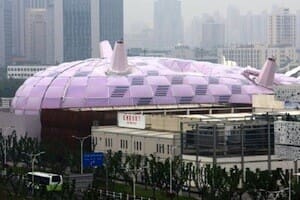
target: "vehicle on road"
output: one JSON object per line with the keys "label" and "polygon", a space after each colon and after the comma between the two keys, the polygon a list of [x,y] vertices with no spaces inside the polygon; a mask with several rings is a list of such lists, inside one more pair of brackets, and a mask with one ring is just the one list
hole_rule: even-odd
{"label": "vehicle on road", "polygon": [[39,190],[44,189],[47,191],[62,191],[63,179],[62,175],[50,173],[42,172],[28,172],[26,176],[26,186],[30,188],[34,188],[35,190]]}

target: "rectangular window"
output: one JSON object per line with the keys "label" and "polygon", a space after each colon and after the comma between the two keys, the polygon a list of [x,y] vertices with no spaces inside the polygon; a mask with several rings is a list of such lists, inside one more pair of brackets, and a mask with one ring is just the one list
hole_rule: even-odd
{"label": "rectangular window", "polygon": [[142,149],[142,143],[140,141],[140,152]]}
{"label": "rectangular window", "polygon": [[125,145],[127,150],[128,148],[128,140],[126,140],[126,144]]}

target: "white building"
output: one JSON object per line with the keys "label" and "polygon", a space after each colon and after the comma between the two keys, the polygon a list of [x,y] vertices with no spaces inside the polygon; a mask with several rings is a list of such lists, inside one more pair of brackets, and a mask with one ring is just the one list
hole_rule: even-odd
{"label": "white building", "polygon": [[292,14],[289,13],[289,9],[287,8],[281,8],[269,16],[268,23],[268,45],[272,46],[285,45],[292,46],[296,47],[296,15]]}
{"label": "white building", "polygon": [[10,79],[26,79],[32,76],[36,73],[40,71],[42,71],[46,69],[51,66],[8,66],[7,69],[7,78]]}
{"label": "white building", "polygon": [[140,129],[128,128],[123,128],[115,126],[93,126],[91,131],[92,135],[95,145],[95,152],[106,152],[111,149],[114,152],[121,151],[127,154],[137,154],[145,156],[150,156],[151,153],[161,158],[167,158],[173,155],[172,152],[172,147],[176,147],[175,152],[176,155],[180,154],[180,134],[176,133],[161,131],[153,131]]}
{"label": "white building", "polygon": [[287,46],[285,47],[269,47],[267,50],[266,56],[268,57],[272,57],[276,58],[276,62],[277,64],[280,68],[286,66],[293,61],[296,61],[297,59],[297,57],[296,48],[291,46]]}
{"label": "white building", "polygon": [[260,69],[263,65],[265,61],[268,57],[274,57],[278,66],[283,67],[287,65],[292,62],[297,60],[297,56],[295,47],[286,46],[280,47],[268,47],[264,45],[246,45],[242,46],[234,46],[223,48],[218,48],[218,53],[219,63],[221,63],[224,56],[226,60],[230,60],[236,62],[238,66],[244,67],[249,66]]}
{"label": "white building", "polygon": [[262,45],[248,45],[244,46],[234,46],[223,48],[218,48],[218,53],[219,63],[221,63],[224,56],[226,60],[230,60],[236,62],[238,66],[245,67],[249,66],[260,69],[263,65],[266,59],[266,47]]}

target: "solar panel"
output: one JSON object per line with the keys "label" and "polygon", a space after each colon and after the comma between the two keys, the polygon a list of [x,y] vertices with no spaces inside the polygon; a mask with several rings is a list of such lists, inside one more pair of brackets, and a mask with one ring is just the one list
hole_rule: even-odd
{"label": "solar panel", "polygon": [[231,87],[232,91],[232,94],[241,94],[241,86],[239,85],[232,85],[232,89]]}
{"label": "solar panel", "polygon": [[193,97],[180,97],[179,102],[179,103],[186,104],[191,103]]}
{"label": "solar panel", "polygon": [[169,89],[169,86],[167,85],[161,85],[159,86],[158,86],[155,92],[155,96],[159,97],[166,96]]}
{"label": "solar panel", "polygon": [[219,103],[228,103],[230,98],[230,95],[223,95],[219,96]]}
{"label": "solar panel", "polygon": [[131,83],[131,85],[144,85],[144,78],[142,77],[133,77]]}
{"label": "solar panel", "polygon": [[137,105],[149,105],[151,103],[152,99],[151,97],[149,98],[140,98],[137,103]]}
{"label": "solar panel", "polygon": [[174,76],[172,79],[171,83],[174,85],[177,84],[183,84],[183,77],[181,76]]}
{"label": "solar panel", "polygon": [[195,89],[195,94],[198,95],[204,95],[208,92],[207,91],[208,86],[206,85],[197,85]]}
{"label": "solar panel", "polygon": [[111,97],[123,97],[128,90],[129,87],[127,86],[116,86],[113,91],[111,95]]}

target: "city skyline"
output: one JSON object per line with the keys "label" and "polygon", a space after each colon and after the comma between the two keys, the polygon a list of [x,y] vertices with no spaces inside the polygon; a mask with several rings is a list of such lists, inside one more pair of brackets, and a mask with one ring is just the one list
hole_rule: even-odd
{"label": "city skyline", "polygon": [[[285,7],[290,8],[291,12],[294,13],[298,10],[300,10],[300,6],[298,2],[294,0],[263,0],[265,1],[255,0],[251,1],[251,2],[243,0],[240,1],[232,0],[221,1],[217,0],[211,0],[208,5],[205,1],[185,0],[181,0],[182,8],[182,14],[185,27],[189,25],[194,17],[199,17],[204,14],[213,14],[217,12],[223,16],[226,16],[228,6],[232,6],[238,8],[241,12],[241,14],[245,14],[250,11],[254,14],[258,14],[264,11],[271,12],[272,8],[277,7]],[[127,0],[124,4],[124,30],[126,34],[130,33],[132,30],[138,26],[145,26],[148,28],[153,28],[153,16],[154,2],[157,0]]]}

